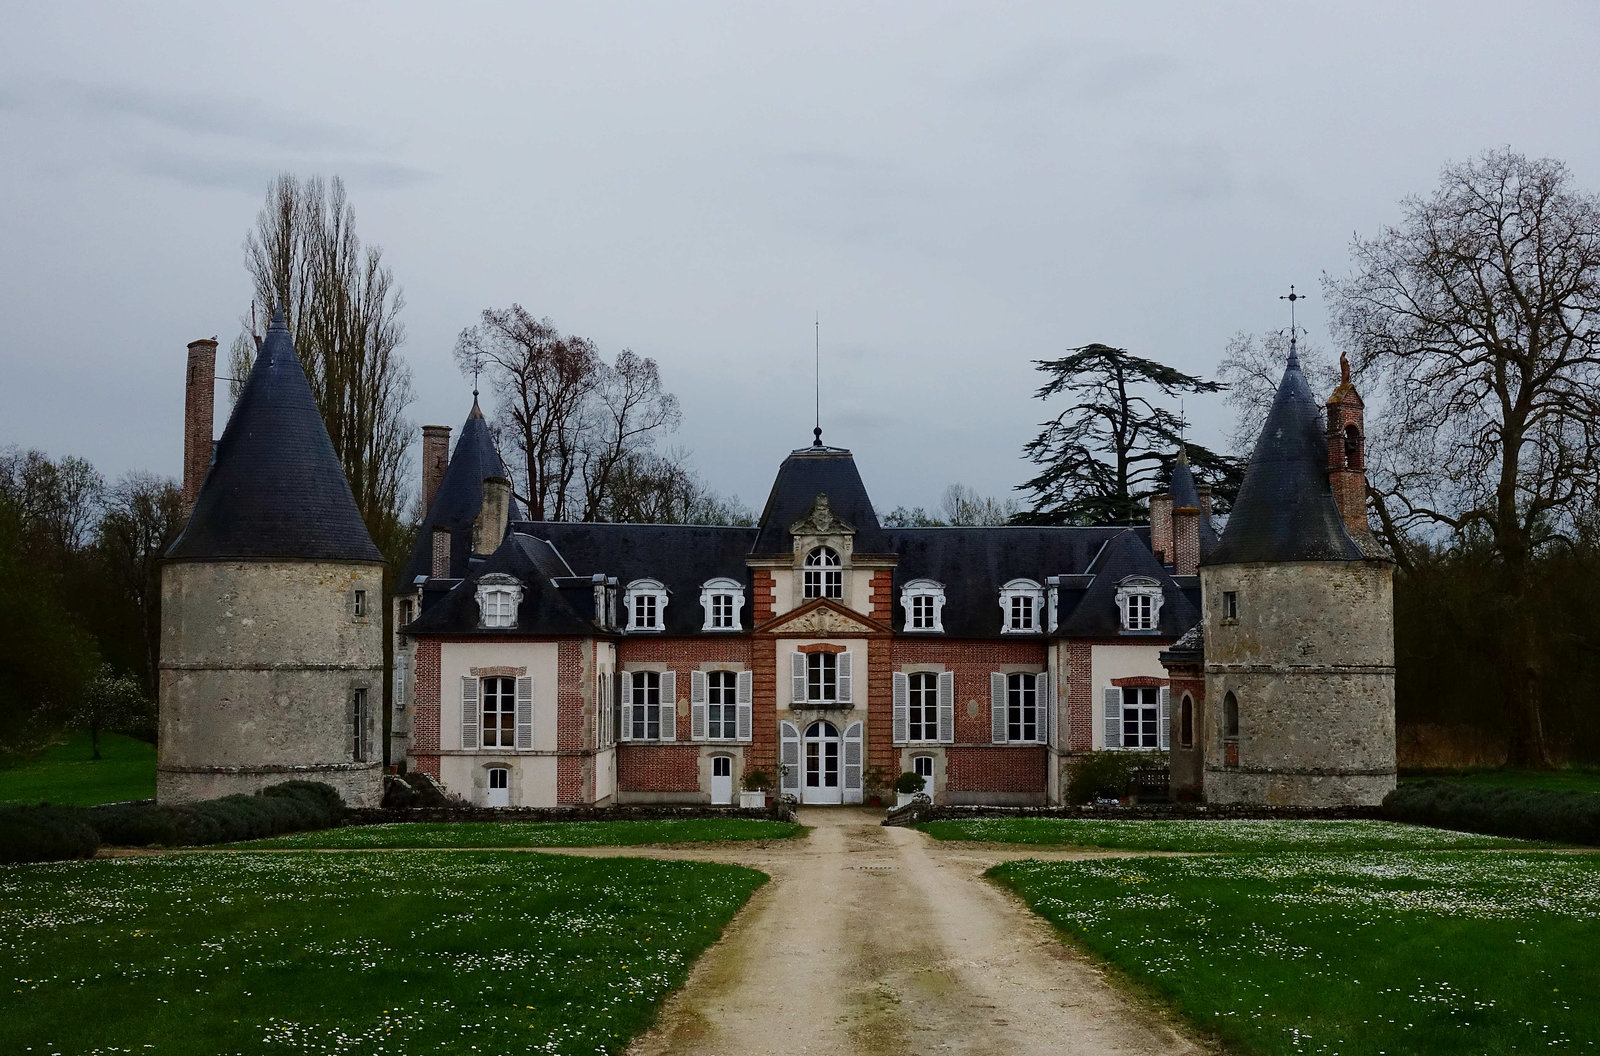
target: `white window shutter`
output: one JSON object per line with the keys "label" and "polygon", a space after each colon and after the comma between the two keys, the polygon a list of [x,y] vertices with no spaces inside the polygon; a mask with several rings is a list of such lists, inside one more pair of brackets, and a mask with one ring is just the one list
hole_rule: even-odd
{"label": "white window shutter", "polygon": [[531,750],[533,746],[533,679],[529,675],[516,678],[515,689],[515,745],[518,750]]}
{"label": "white window shutter", "polygon": [[842,703],[852,703],[852,652],[846,651],[837,655],[837,702]]}
{"label": "white window shutter", "polygon": [[660,740],[665,741],[676,741],[676,671],[669,670],[661,673],[660,680]]}
{"label": "white window shutter", "polygon": [[780,761],[785,770],[781,782],[781,791],[786,794],[799,796],[801,787],[801,768],[799,732],[795,726],[788,722],[781,722],[780,727],[781,748]]}
{"label": "white window shutter", "polygon": [[953,743],[954,739],[955,712],[954,673],[950,671],[940,673],[938,680],[938,714],[939,740],[943,743]]}
{"label": "white window shutter", "polygon": [[621,723],[621,741],[631,741],[634,721],[633,690],[633,679],[630,672],[621,672],[619,676],[621,680],[622,700]]}
{"label": "white window shutter", "polygon": [[906,743],[909,738],[908,704],[909,698],[909,675],[903,672],[894,672],[892,676],[893,722],[893,739],[895,743]]}
{"label": "white window shutter", "polygon": [[1122,728],[1122,692],[1120,688],[1112,687],[1104,690],[1104,718],[1105,748],[1110,749],[1120,748],[1122,744],[1121,732]]}
{"label": "white window shutter", "polygon": [[1000,672],[991,672],[991,739],[993,743],[1006,743],[1008,730],[1007,719],[1007,676]]}
{"label": "white window shutter", "polygon": [[461,676],[461,727],[462,749],[471,750],[481,747],[479,703],[479,680],[473,676]]}
{"label": "white window shutter", "polygon": [[707,737],[707,676],[704,671],[696,670],[691,672],[691,740],[702,741]]}
{"label": "white window shutter", "polygon": [[792,700],[797,703],[805,702],[807,694],[807,684],[806,655],[797,651],[792,654]]}
{"label": "white window shutter", "polygon": [[1160,749],[1164,751],[1170,748],[1170,689],[1167,685],[1159,688],[1158,743]]}
{"label": "white window shutter", "polygon": [[843,799],[844,803],[861,803],[863,799],[863,760],[862,723],[858,721],[849,725],[844,732],[844,772]]}
{"label": "white window shutter", "polygon": [[1036,675],[1036,706],[1038,710],[1036,729],[1038,742],[1049,743],[1049,727],[1053,710],[1053,695],[1051,691],[1051,680],[1048,671]]}
{"label": "white window shutter", "polygon": [[736,730],[737,740],[748,741],[752,739],[753,683],[753,673],[749,671],[740,671],[737,676],[736,682],[737,702],[737,723]]}

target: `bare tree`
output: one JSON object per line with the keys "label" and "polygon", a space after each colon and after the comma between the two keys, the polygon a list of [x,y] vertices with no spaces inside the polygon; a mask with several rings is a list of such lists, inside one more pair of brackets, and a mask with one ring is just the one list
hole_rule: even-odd
{"label": "bare tree", "polygon": [[[1236,457],[1247,458],[1259,437],[1285,369],[1289,351],[1289,337],[1286,331],[1278,330],[1257,337],[1240,330],[1228,341],[1216,375],[1225,388],[1224,400],[1234,413],[1233,423],[1227,435],[1230,450]],[[1339,381],[1338,367],[1329,354],[1309,341],[1297,341],[1297,355],[1313,393],[1330,393]]]}
{"label": "bare tree", "polygon": [[143,691],[153,699],[157,693],[160,593],[159,560],[181,532],[185,523],[181,490],[174,480],[141,471],[128,474],[108,490],[104,513],[97,530],[97,540],[106,570],[118,596],[137,617],[143,650]]}
{"label": "bare tree", "polygon": [[75,456],[52,459],[45,453],[35,449],[24,451],[14,446],[0,449],[0,492],[12,500],[30,532],[36,533],[53,549],[63,554],[76,552],[86,545],[99,516],[105,490],[104,479],[89,461]]}
{"label": "bare tree", "polygon": [[1021,503],[1013,498],[999,500],[992,497],[979,495],[976,490],[964,484],[954,483],[945,488],[940,509],[946,524],[961,526],[992,526],[1009,524],[1021,511]]}
{"label": "bare tree", "polygon": [[602,366],[600,382],[596,389],[590,416],[591,422],[580,453],[584,493],[584,520],[607,519],[607,500],[612,494],[618,468],[629,457],[642,449],[648,449],[657,435],[675,430],[682,417],[676,397],[663,389],[656,361],[623,349],[612,366]]}
{"label": "bare tree", "polygon": [[1385,385],[1390,438],[1400,440],[1394,492],[1403,524],[1446,529],[1461,539],[1488,537],[1501,580],[1484,603],[1499,608],[1513,763],[1544,766],[1548,761],[1540,710],[1541,665],[1535,635],[1531,564],[1541,549],[1569,536],[1577,517],[1594,505],[1600,473],[1600,198],[1576,189],[1564,164],[1500,149],[1446,168],[1432,196],[1404,200],[1402,224],[1353,242],[1354,274],[1342,279],[1324,278],[1338,329],[1363,374]]}

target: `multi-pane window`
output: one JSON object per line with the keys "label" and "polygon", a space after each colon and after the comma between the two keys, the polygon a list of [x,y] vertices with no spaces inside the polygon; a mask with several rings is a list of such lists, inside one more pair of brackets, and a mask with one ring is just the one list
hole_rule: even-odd
{"label": "multi-pane window", "polygon": [[818,547],[810,552],[805,559],[803,575],[803,595],[805,599],[823,598],[842,599],[842,569],[839,554],[829,547]]}
{"label": "multi-pane window", "polygon": [[1000,592],[1000,600],[1003,616],[1003,633],[1035,633],[1043,629],[1040,624],[1040,615],[1044,599],[1044,592],[1037,582],[1025,579],[1018,579],[1007,582]]}
{"label": "multi-pane window", "polygon": [[1238,620],[1238,594],[1234,591],[1224,591],[1222,597],[1222,614],[1224,620]]}
{"label": "multi-pane window", "polygon": [[935,741],[939,740],[937,674],[930,672],[916,672],[909,676],[908,705],[908,740],[913,741]]}
{"label": "multi-pane window", "polygon": [[836,701],[838,697],[838,659],[835,654],[826,652],[813,652],[806,655],[807,699],[811,701]]}
{"label": "multi-pane window", "polygon": [[658,627],[658,599],[654,593],[639,593],[633,597],[633,627],[640,629],[649,629]]}
{"label": "multi-pane window", "polygon": [[934,598],[930,595],[914,595],[911,600],[911,621],[912,629],[922,630],[934,628]]}
{"label": "multi-pane window", "polygon": [[1122,687],[1122,731],[1121,746],[1125,748],[1158,748],[1160,744],[1159,725],[1159,689],[1155,687]]}
{"label": "multi-pane window", "polygon": [[484,626],[488,628],[508,628],[514,626],[516,603],[516,594],[511,590],[486,590],[482,592],[480,602]]}
{"label": "multi-pane window", "polygon": [[1009,622],[1011,630],[1032,630],[1034,626],[1034,610],[1032,598],[1022,595],[1013,595],[1010,599],[1010,618]]}
{"label": "multi-pane window", "polygon": [[629,583],[624,596],[624,604],[628,619],[627,631],[659,631],[664,629],[664,615],[669,596],[663,584],[656,580],[640,579]]}
{"label": "multi-pane window", "polygon": [[1130,594],[1127,600],[1126,628],[1130,630],[1155,630],[1154,607],[1152,596],[1145,594]]}
{"label": "multi-pane window", "polygon": [[913,772],[925,779],[924,791],[931,793],[934,779],[934,760],[932,756],[924,755],[913,756]]}
{"label": "multi-pane window", "polygon": [[942,610],[945,600],[943,585],[931,579],[918,579],[905,583],[902,588],[901,603],[905,612],[905,630],[910,631],[942,632]]}
{"label": "multi-pane window", "polygon": [[718,593],[711,596],[711,605],[710,622],[713,629],[731,629],[735,627],[735,609],[733,595],[725,593]]}
{"label": "multi-pane window", "polygon": [[410,623],[414,618],[414,606],[412,601],[408,599],[401,601],[399,608],[398,628],[402,628]]}
{"label": "multi-pane window", "polygon": [[651,740],[660,739],[661,673],[656,671],[636,671],[631,673],[632,685],[632,709],[628,720],[631,724],[631,737],[635,740]]}
{"label": "multi-pane window", "polygon": [[515,679],[510,677],[486,677],[481,681],[482,746],[486,748],[515,748]]}
{"label": "multi-pane window", "polygon": [[732,671],[713,671],[707,673],[707,737],[714,740],[724,739],[731,740],[736,738],[737,699],[736,694],[736,673]]}
{"label": "multi-pane window", "polygon": [[367,595],[365,590],[359,589],[353,591],[352,607],[354,619],[364,619],[367,615]]}
{"label": "multi-pane window", "polygon": [[366,762],[366,750],[367,700],[368,692],[366,688],[357,688],[352,692],[351,707],[351,760],[357,762]]}
{"label": "multi-pane window", "polygon": [[1007,726],[1007,740],[1014,742],[1037,742],[1040,720],[1037,693],[1037,680],[1035,675],[1026,673],[1011,673],[1007,678],[1006,716]]}

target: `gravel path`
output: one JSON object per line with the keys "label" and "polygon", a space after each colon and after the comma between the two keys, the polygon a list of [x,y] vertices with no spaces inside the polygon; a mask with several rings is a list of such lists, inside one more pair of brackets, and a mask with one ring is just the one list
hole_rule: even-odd
{"label": "gravel path", "polygon": [[982,878],[983,869],[1006,858],[1104,858],[1114,854],[939,843],[916,831],[878,825],[881,814],[854,809],[807,809],[800,820],[814,829],[806,839],[749,845],[685,848],[585,848],[573,853],[598,856],[636,855],[734,862],[758,867],[773,877],[735,919],[724,938],[701,958],[685,987],[668,1000],[657,1027],[629,1048],[634,1056],[693,1053],[708,1056],[777,1056],[781,1054],[1000,1054],[1004,1056],[1198,1053],[1206,1050],[1163,1017],[1122,994],[1015,898]]}

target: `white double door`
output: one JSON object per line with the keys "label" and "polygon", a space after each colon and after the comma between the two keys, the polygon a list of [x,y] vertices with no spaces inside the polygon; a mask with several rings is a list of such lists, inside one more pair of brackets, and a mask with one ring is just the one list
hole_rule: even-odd
{"label": "white double door", "polygon": [[832,721],[818,720],[807,725],[803,733],[791,722],[780,723],[781,758],[787,769],[783,781],[783,790],[805,804],[862,803],[862,723],[850,723],[843,732]]}

